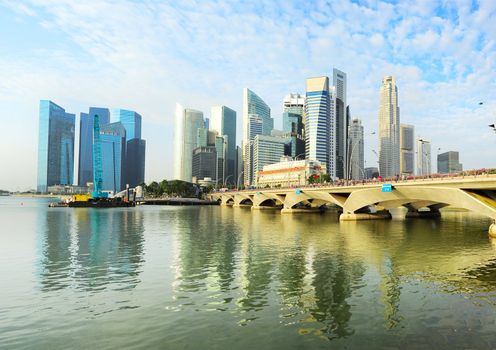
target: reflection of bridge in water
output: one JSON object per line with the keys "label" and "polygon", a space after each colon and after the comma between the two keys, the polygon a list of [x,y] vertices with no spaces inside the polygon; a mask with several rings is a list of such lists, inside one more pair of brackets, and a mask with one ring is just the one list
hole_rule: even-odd
{"label": "reflection of bridge in water", "polygon": [[[397,182],[392,183],[394,189],[390,192],[383,192],[382,183],[370,183],[351,186],[330,186],[295,188],[263,189],[214,193],[210,195],[211,199],[219,201],[222,205],[238,207],[251,207],[251,209],[281,209],[281,213],[302,213],[322,210],[329,205],[339,206],[343,212],[340,216],[340,221],[353,220],[366,220],[384,218],[390,218],[389,209],[405,206],[408,210],[407,217],[439,216],[439,209],[450,206],[467,209],[489,217],[496,220],[496,175],[479,175],[463,177]],[[489,230],[490,234],[496,237],[496,225],[492,224]]]}

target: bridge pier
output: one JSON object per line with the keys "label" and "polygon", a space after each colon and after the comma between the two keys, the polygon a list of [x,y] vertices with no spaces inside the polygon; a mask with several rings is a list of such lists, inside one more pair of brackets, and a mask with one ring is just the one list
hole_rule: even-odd
{"label": "bridge pier", "polygon": [[272,210],[277,209],[277,210],[281,209],[281,206],[254,206],[256,205],[250,207],[252,208],[250,209],[255,210]]}
{"label": "bridge pier", "polygon": [[287,214],[306,213],[321,213],[325,211],[325,210],[319,207],[314,207],[316,208],[285,208],[281,209],[281,214]]}
{"label": "bridge pier", "polygon": [[490,237],[492,238],[496,238],[496,222],[492,224],[491,224],[489,228],[489,232],[488,232]]}
{"label": "bridge pier", "polygon": [[343,213],[339,216],[339,220],[342,221],[350,221],[371,220],[379,220],[390,219],[393,217],[392,216],[388,210],[380,210],[382,211],[378,211],[375,213]]}

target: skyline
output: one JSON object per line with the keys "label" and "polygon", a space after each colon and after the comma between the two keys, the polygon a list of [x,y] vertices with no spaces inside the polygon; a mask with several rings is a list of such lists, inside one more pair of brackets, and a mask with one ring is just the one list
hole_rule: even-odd
{"label": "skyline", "polygon": [[[0,120],[8,129],[0,143],[0,164],[9,171],[0,173],[0,189],[23,190],[35,188],[39,100],[49,99],[76,115],[92,106],[120,107],[136,111],[143,116],[143,138],[147,140],[146,182],[172,177],[172,142],[174,110],[177,101],[187,108],[201,110],[208,119],[212,105],[225,105],[237,111],[237,144],[242,138],[242,90],[246,87],[254,91],[270,106],[276,129],[282,129],[283,98],[290,93],[305,93],[305,78],[316,76],[331,76],[333,67],[347,73],[347,99],[351,109],[351,118],[360,118],[365,126],[365,166],[377,166],[377,158],[370,150],[378,150],[377,135],[370,135],[378,130],[379,90],[382,78],[393,74],[397,80],[402,123],[415,125],[415,136],[431,140],[433,150],[458,151],[465,169],[488,167],[496,167],[496,160],[492,151],[496,146],[496,135],[486,126],[495,122],[496,103],[490,98],[496,83],[496,30],[491,24],[496,18],[496,3],[489,1],[477,2],[469,6],[449,4],[433,9],[438,2],[419,2],[415,4],[389,4],[377,1],[355,3],[339,1],[320,9],[315,2],[305,4],[269,2],[260,6],[194,2],[183,4],[122,3],[112,7],[103,1],[92,5],[29,1],[22,4],[0,1],[0,75],[0,104],[4,112]],[[16,149],[15,160],[10,151],[14,145]]]}

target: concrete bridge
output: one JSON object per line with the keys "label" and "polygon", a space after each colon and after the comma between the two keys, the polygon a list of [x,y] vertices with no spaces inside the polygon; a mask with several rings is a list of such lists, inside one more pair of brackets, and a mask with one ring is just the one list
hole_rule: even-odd
{"label": "concrete bridge", "polygon": [[[210,199],[219,201],[221,205],[237,207],[249,207],[253,210],[268,209],[280,209],[282,213],[301,213],[321,211],[328,205],[338,206],[342,211],[339,220],[365,220],[390,218],[389,209],[403,206],[408,209],[407,217],[425,217],[440,216],[439,209],[448,206],[467,209],[489,217],[496,221],[496,175],[482,175],[460,176],[451,178],[412,180],[387,183],[368,183],[349,186],[327,186],[292,188],[273,188],[223,192],[217,192],[210,194]],[[488,232],[496,238],[496,224],[492,224]],[[387,188],[386,184],[392,184],[392,192],[384,192]]]}

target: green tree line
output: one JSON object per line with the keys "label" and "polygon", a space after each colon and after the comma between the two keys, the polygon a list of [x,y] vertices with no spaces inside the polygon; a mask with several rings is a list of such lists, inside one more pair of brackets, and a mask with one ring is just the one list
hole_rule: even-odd
{"label": "green tree line", "polygon": [[141,185],[145,193],[145,197],[151,197],[155,198],[166,197],[179,197],[188,198],[199,197],[200,195],[210,191],[210,189],[201,188],[201,190],[198,185],[192,183],[180,180],[163,180],[159,182],[154,181],[148,184],[142,183]]}

